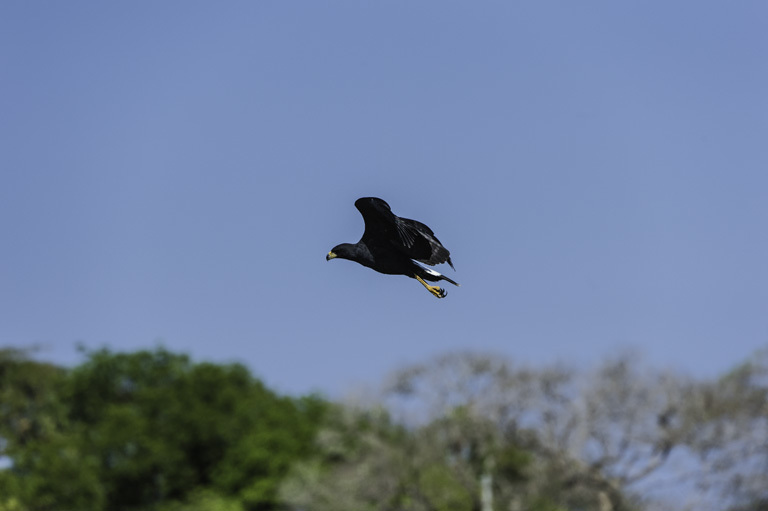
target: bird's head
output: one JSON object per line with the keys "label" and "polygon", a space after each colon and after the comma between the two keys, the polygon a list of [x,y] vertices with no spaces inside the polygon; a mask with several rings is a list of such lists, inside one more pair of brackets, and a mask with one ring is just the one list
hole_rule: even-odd
{"label": "bird's head", "polygon": [[326,256],[326,260],[328,261],[335,258],[351,259],[354,252],[354,244],[345,243],[335,246]]}

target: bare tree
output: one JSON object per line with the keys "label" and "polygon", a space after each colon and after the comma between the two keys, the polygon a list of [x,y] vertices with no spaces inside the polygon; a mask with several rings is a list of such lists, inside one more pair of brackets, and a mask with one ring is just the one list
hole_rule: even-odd
{"label": "bare tree", "polygon": [[[386,387],[385,398],[404,420],[418,421],[444,415],[457,406],[464,406],[475,415],[491,422],[509,445],[517,445],[538,455],[538,461],[531,469],[527,493],[557,493],[563,502],[584,502],[607,509],[622,509],[628,506],[623,493],[626,486],[652,472],[669,453],[657,447],[667,432],[661,432],[655,414],[652,420],[642,415],[664,410],[669,404],[656,396],[648,389],[637,388],[625,360],[609,362],[596,373],[586,378],[569,368],[557,366],[536,370],[524,366],[518,367],[500,357],[467,353],[443,355],[430,364],[410,367],[396,373]],[[653,457],[641,456],[640,450],[659,452]],[[420,407],[408,406],[413,402],[426,404]],[[621,395],[613,394],[611,390],[621,390]]]}
{"label": "bare tree", "polygon": [[768,351],[761,351],[745,363],[715,381],[701,383],[684,408],[684,441],[696,455],[700,464],[699,476],[695,482],[701,491],[718,495],[742,509],[766,509],[768,502]]}
{"label": "bare tree", "polygon": [[298,467],[284,489],[290,503],[308,511],[329,509],[412,510],[520,510],[560,508],[611,511],[642,509],[653,510],[758,510],[768,499],[768,356],[764,353],[719,379],[701,382],[677,373],[650,368],[629,352],[607,360],[591,370],[577,370],[561,365],[533,368],[497,356],[465,352],[444,355],[424,364],[416,364],[397,371],[386,381],[373,407],[341,407],[345,419],[331,426],[318,440],[326,457]]}
{"label": "bare tree", "polygon": [[768,354],[762,354],[716,381],[697,381],[682,374],[649,368],[632,352],[607,360],[591,371],[579,371],[560,365],[533,369],[496,356],[471,353],[455,353],[439,357],[427,364],[415,365],[396,372],[386,386],[383,399],[405,421],[418,422],[446,414],[452,407],[463,405],[479,417],[492,421],[510,440],[536,453],[542,461],[539,465],[541,484],[557,480],[561,491],[574,495],[599,495],[601,509],[619,509],[628,505],[626,495],[634,495],[633,505],[653,509],[721,509],[730,502],[755,501],[768,497],[768,384]]}

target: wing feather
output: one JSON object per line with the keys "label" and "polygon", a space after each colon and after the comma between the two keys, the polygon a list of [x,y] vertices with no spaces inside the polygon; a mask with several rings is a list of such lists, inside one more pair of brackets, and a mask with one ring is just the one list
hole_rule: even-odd
{"label": "wing feather", "polygon": [[365,230],[363,236],[363,240],[368,240],[383,241],[390,238],[397,230],[397,218],[392,212],[390,207],[384,200],[376,198],[360,198],[355,202],[355,206],[360,212],[364,220],[365,226]]}
{"label": "wing feather", "polygon": [[369,197],[358,199],[355,203],[356,208],[360,211],[365,223],[365,230],[361,241],[380,246],[385,245],[415,260],[428,265],[433,265],[446,262],[453,268],[450,258],[450,253],[440,242],[429,227],[422,223],[415,220],[399,217],[392,213],[390,206],[382,199]]}
{"label": "wing feather", "polygon": [[413,240],[406,243],[403,239],[404,252],[413,259],[429,265],[433,265],[448,262],[453,269],[453,265],[450,259],[450,253],[441,243],[430,228],[424,224],[414,220],[398,217],[399,231],[405,233],[408,239]]}

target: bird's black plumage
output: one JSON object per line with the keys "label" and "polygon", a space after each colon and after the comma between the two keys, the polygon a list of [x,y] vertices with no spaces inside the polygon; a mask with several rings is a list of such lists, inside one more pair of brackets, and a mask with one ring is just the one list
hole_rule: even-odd
{"label": "bird's black plumage", "polygon": [[396,216],[385,201],[379,198],[368,197],[359,199],[354,203],[365,221],[365,230],[361,239],[355,244],[344,243],[336,246],[328,254],[326,259],[339,258],[351,260],[385,274],[405,275],[418,280],[434,295],[441,299],[447,293],[439,287],[428,285],[425,281],[435,282],[445,280],[457,286],[456,282],[433,270],[424,267],[417,263],[433,265],[447,262],[453,268],[450,253],[440,242],[429,227],[420,222]]}

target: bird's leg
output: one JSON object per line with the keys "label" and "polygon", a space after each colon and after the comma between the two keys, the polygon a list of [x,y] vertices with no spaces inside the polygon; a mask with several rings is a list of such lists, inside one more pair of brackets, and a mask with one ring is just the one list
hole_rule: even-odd
{"label": "bird's leg", "polygon": [[414,275],[415,279],[417,279],[421,284],[425,286],[428,291],[438,298],[444,298],[447,294],[445,290],[437,286],[432,286],[428,284],[422,278],[417,275]]}

